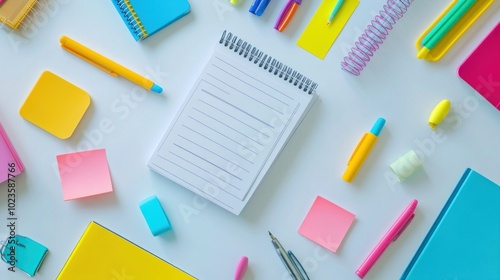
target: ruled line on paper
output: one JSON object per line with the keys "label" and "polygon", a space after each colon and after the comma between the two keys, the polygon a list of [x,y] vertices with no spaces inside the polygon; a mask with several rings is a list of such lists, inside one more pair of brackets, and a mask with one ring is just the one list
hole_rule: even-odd
{"label": "ruled line on paper", "polygon": [[[187,127],[188,126],[182,125],[186,128],[197,134],[202,137],[210,141],[211,141],[216,144],[230,152],[253,164],[253,162],[251,161],[239,154],[234,152],[233,150],[229,149],[225,146],[220,143],[216,142],[204,135],[203,135],[196,131],[191,128]],[[256,154],[255,151],[249,150],[251,152]]]}
{"label": "ruled line on paper", "polygon": [[[215,79],[221,83],[229,87],[235,91],[259,103],[263,106],[267,107],[272,110],[280,114],[282,114],[282,112],[272,106],[267,104],[253,96],[242,91],[234,87],[214,76],[210,74],[207,75]],[[278,99],[274,98],[277,100],[283,103],[284,105],[289,106],[289,104],[287,104]],[[221,90],[223,92],[230,94],[229,92]],[[212,84],[215,88],[216,86]],[[206,81],[205,81],[205,82],[209,83]]]}
{"label": "ruled line on paper", "polygon": [[[175,156],[179,159],[187,162],[198,168],[198,169],[203,171],[207,174],[211,175],[211,178],[218,178],[215,174],[204,168],[198,165],[188,161],[184,158],[170,151],[171,154]],[[168,158],[163,158],[166,160],[179,167],[192,174],[197,174],[193,170],[188,168],[184,165],[181,165],[173,161]],[[197,175],[196,176],[211,184],[214,184],[214,182],[211,182],[203,176]],[[229,185],[238,190],[240,190],[238,187],[226,181],[223,182],[228,185]],[[219,180],[219,183],[223,181]],[[164,170],[167,171],[168,173],[168,170]]]}
{"label": "ruled line on paper", "polygon": [[250,117],[255,119],[263,124],[267,125],[269,127],[274,129],[275,127],[274,128],[271,124],[267,123],[266,122],[251,114],[245,110],[226,101],[208,91],[204,89],[201,90],[206,93],[220,101],[227,104],[227,105],[231,106],[236,109]]}
{"label": "ruled line on paper", "polygon": [[[221,62],[222,63],[227,67],[231,68],[231,70],[239,72],[240,76],[238,77],[247,77],[245,78],[250,79],[255,83],[260,83],[272,89],[276,92],[290,100],[295,100],[292,96],[288,95],[277,89],[268,84],[266,84],[261,81],[257,79],[256,79],[247,73],[242,71],[234,66],[234,65],[229,63],[216,55],[217,62]],[[262,92],[262,93],[285,104],[287,104],[285,102],[275,96],[271,95],[265,91],[260,89],[258,90]],[[221,70],[227,73],[229,75],[233,76],[238,79],[242,80],[242,82],[247,83],[249,83],[248,82],[241,78],[236,77],[236,75],[234,75],[230,74],[230,71],[226,70]],[[215,64],[214,62],[214,64],[215,67],[220,67]]]}
{"label": "ruled line on paper", "polygon": [[253,141],[259,145],[261,146],[265,146],[262,143],[240,131],[222,122],[222,121],[211,116],[197,108],[194,108],[194,110],[207,117],[215,121],[229,129],[241,135],[247,139]]}
{"label": "ruled line on paper", "polygon": [[230,114],[219,109],[210,104],[205,102],[204,100],[200,100],[200,101],[213,109],[218,111],[223,114],[229,117],[243,125],[250,128],[256,132],[266,136],[266,138],[270,138],[271,136],[260,130],[259,130],[253,126],[249,125],[249,124],[244,122]]}

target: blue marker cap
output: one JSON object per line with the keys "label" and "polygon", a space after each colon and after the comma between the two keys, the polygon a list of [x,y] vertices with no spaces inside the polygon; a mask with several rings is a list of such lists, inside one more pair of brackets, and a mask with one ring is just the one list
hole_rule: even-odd
{"label": "blue marker cap", "polygon": [[154,92],[159,94],[162,93],[163,89],[159,86],[157,84],[153,84],[153,85],[150,90]]}
{"label": "blue marker cap", "polygon": [[270,1],[271,0],[255,0],[253,4],[251,6],[249,10],[249,12],[254,14],[258,16],[261,16],[265,10],[268,5]]}
{"label": "blue marker cap", "polygon": [[371,133],[378,137],[384,126],[386,122],[384,118],[378,118],[377,120],[370,131],[370,133]]}

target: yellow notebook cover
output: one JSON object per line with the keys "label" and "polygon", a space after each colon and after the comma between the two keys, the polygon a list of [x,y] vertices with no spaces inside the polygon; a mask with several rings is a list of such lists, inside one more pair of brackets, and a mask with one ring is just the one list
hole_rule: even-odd
{"label": "yellow notebook cover", "polygon": [[169,279],[176,280],[195,280],[196,278],[154,255],[133,243],[95,222],[91,222],[87,228],[71,254],[69,258],[56,279],[61,280],[111,280],[130,279],[165,280]]}

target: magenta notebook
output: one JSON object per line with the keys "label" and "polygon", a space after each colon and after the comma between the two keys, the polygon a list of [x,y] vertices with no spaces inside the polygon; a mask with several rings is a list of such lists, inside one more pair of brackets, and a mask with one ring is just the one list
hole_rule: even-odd
{"label": "magenta notebook", "polygon": [[500,111],[500,21],[486,37],[461,65],[458,69],[458,75],[479,93],[495,107]]}
{"label": "magenta notebook", "polygon": [[6,182],[9,178],[9,174],[16,176],[21,173],[25,169],[17,153],[7,135],[0,122],[0,183]]}

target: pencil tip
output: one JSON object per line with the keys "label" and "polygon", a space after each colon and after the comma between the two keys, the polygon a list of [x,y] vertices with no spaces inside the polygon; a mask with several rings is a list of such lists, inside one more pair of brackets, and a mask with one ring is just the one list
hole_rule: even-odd
{"label": "pencil tip", "polygon": [[271,232],[269,231],[268,230],[269,236],[273,236]]}

